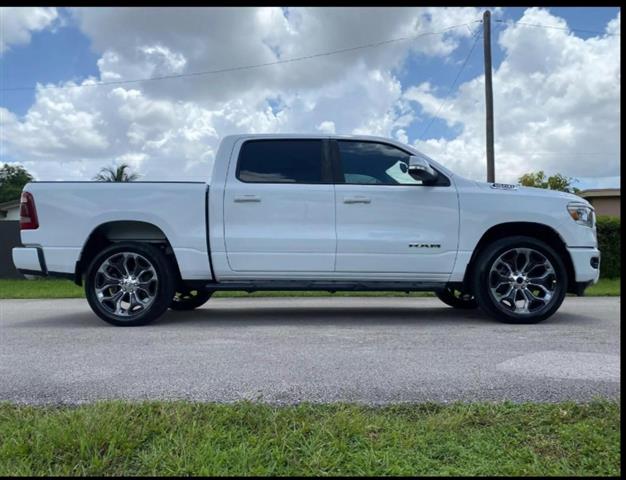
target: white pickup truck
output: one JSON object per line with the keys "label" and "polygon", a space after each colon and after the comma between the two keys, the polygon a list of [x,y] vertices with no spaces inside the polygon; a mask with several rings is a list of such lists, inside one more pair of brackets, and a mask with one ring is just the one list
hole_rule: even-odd
{"label": "white pickup truck", "polygon": [[533,323],[549,317],[559,308],[567,291],[581,296],[587,286],[598,281],[600,256],[597,246],[594,210],[588,202],[572,194],[464,179],[409,146],[391,139],[363,136],[281,135],[234,135],[223,138],[216,156],[210,182],[31,182],[24,187],[21,206],[21,247],[13,249],[14,264],[23,274],[68,277],[84,287],[92,311],[109,323],[125,326],[147,324],[169,309],[190,310],[203,304],[217,290],[425,291],[434,291],[441,300],[456,308],[477,308],[502,322]]}

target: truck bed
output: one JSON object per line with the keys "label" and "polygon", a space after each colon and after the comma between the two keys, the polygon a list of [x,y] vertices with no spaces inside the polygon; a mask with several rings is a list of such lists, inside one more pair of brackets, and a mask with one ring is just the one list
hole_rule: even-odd
{"label": "truck bed", "polygon": [[[120,217],[126,222],[144,222],[158,227],[168,239],[174,251],[183,278],[194,279],[211,279],[207,245],[206,208],[208,184],[204,182],[32,182],[24,189],[33,195],[40,228],[21,231],[23,245],[41,247],[47,270],[54,273],[73,273],[73,269],[80,256],[82,247],[96,228],[108,222],[119,222]],[[155,229],[145,229],[145,240],[150,241]],[[129,238],[137,238],[136,231],[128,231]]]}

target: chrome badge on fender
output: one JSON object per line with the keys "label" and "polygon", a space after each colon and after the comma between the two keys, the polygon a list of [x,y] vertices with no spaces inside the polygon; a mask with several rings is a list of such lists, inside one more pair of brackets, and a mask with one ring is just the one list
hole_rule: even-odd
{"label": "chrome badge on fender", "polygon": [[513,184],[494,183],[489,186],[492,188],[497,189],[510,190],[514,190],[518,189],[518,186]]}

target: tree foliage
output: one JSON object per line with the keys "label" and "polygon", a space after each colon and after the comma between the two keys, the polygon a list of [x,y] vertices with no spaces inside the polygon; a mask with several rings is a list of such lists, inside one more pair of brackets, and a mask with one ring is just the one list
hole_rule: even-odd
{"label": "tree foliage", "polygon": [[602,278],[615,278],[620,277],[621,271],[621,222],[619,217],[609,216],[598,216],[596,222],[598,246],[601,253],[600,272]]}
{"label": "tree foliage", "polygon": [[33,176],[23,167],[19,165],[11,165],[5,163],[0,169],[0,203],[6,202],[19,199],[24,185],[33,180]]}
{"label": "tree foliage", "polygon": [[129,165],[123,163],[118,166],[107,167],[103,167],[100,171],[93,179],[97,181],[108,182],[129,182],[137,180],[140,176],[139,174],[130,171]]}
{"label": "tree foliage", "polygon": [[521,185],[529,187],[541,188],[561,191],[571,193],[577,193],[581,190],[573,186],[578,180],[574,178],[565,176],[559,173],[548,177],[546,177],[545,171],[541,170],[542,171],[527,173],[521,176],[518,180]]}

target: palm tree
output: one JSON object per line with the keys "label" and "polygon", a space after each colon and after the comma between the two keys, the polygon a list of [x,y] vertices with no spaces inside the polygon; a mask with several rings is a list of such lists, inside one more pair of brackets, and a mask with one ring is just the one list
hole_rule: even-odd
{"label": "palm tree", "polygon": [[97,175],[93,178],[95,181],[110,182],[129,182],[137,180],[140,176],[139,174],[135,173],[129,173],[127,170],[130,168],[128,164],[123,163],[118,166],[107,167],[103,167]]}

